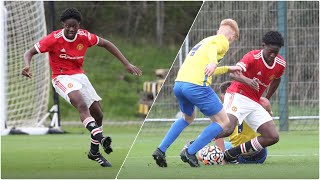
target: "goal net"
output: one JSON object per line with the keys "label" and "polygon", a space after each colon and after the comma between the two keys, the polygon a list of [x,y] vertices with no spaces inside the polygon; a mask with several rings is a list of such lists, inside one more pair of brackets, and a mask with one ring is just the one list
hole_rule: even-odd
{"label": "goal net", "polygon": [[[277,22],[278,14],[276,1],[261,2],[225,1],[206,1],[201,8],[176,58],[168,76],[158,96],[145,121],[141,132],[150,132],[154,133],[158,131],[165,133],[176,118],[180,116],[177,102],[172,90],[176,76],[180,66],[189,50],[202,39],[215,34],[221,20],[227,18],[232,18],[237,21],[240,29],[240,40],[232,44],[228,52],[224,58],[223,65],[233,65],[242,58],[243,55],[254,49],[260,49],[262,37],[267,31],[273,30],[277,30]],[[287,1],[287,65],[288,83],[286,89],[288,100],[289,130],[318,130],[319,126],[319,4],[316,2],[303,2]],[[196,113],[197,120],[185,131],[201,132],[203,128],[198,128],[198,126],[208,125],[208,118],[203,116],[198,110]],[[279,107],[279,88],[271,100],[275,123],[279,124],[279,114],[287,107]],[[212,88],[217,92],[221,83],[230,79],[228,75],[224,75],[213,78]]]}
{"label": "goal net", "polygon": [[[46,54],[38,54],[33,57],[33,62],[31,63],[32,79],[27,78],[21,75],[21,71],[24,66],[23,55],[29,49],[38,41],[46,35],[46,25],[43,4],[41,1],[6,1],[0,5],[1,11],[1,35],[4,34],[5,43],[3,48],[0,49],[2,55],[6,54],[3,58],[5,62],[0,71],[4,73],[1,77],[1,85],[3,85],[4,95],[1,99],[1,105],[4,104],[1,108],[1,130],[2,134],[6,134],[10,132],[16,132],[21,131],[22,133],[33,134],[42,134],[47,132],[49,128],[43,128],[41,123],[47,115],[50,85],[50,81],[49,62]],[[0,43],[4,42],[2,39]]]}

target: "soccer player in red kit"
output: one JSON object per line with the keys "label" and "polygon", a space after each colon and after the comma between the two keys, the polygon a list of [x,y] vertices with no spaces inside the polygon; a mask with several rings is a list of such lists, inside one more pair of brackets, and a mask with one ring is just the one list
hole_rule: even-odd
{"label": "soccer player in red kit", "polygon": [[141,70],[130,63],[118,49],[114,44],[107,40],[80,28],[80,23],[82,19],[81,13],[76,8],[68,8],[61,14],[60,21],[62,22],[63,28],[51,33],[38,42],[29,50],[24,55],[25,66],[22,71],[22,75],[31,78],[30,63],[32,58],[35,54],[48,52],[49,54],[50,65],[52,72],[52,83],[57,93],[76,108],[80,114],[80,118],[83,124],[91,133],[91,142],[90,149],[88,153],[88,158],[97,162],[103,167],[112,167],[111,163],[104,158],[99,151],[99,144],[103,147],[104,151],[108,154],[112,152],[111,141],[112,141],[110,137],[104,137],[102,134],[102,125],[103,115],[99,101],[101,100],[85,74],[83,68],[84,57],[88,47],[96,45],[104,48],[118,58],[125,67],[128,72],[138,76],[142,74]]}
{"label": "soccer player in red kit", "polygon": [[269,100],[280,84],[281,77],[284,73],[286,65],[285,60],[278,54],[281,48],[284,44],[284,41],[280,33],[276,31],[270,31],[265,34],[262,40],[263,42],[263,50],[254,50],[249,52],[236,64],[242,68],[242,74],[233,73],[230,77],[234,80],[228,89],[224,99],[224,106],[231,123],[231,127],[226,132],[222,133],[224,137],[229,136],[232,132],[237,124],[241,124],[245,120],[248,125],[256,132],[260,133],[261,135],[251,140],[240,145],[225,151],[225,160],[230,162],[236,160],[239,155],[256,151],[258,151],[279,141],[279,135],[273,120],[269,113],[259,104],[259,100],[268,86],[266,97]]}

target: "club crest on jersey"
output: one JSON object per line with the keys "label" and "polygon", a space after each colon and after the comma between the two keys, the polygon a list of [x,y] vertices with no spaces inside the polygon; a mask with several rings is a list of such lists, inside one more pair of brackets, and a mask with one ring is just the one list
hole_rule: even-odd
{"label": "club crest on jersey", "polygon": [[272,81],[275,77],[275,75],[273,75],[269,77],[269,80]]}
{"label": "club crest on jersey", "polygon": [[72,88],[73,86],[73,84],[72,83],[68,83],[68,88]]}
{"label": "club crest on jersey", "polygon": [[77,50],[81,51],[83,49],[84,45],[80,43],[81,44],[78,44],[76,48],[77,48]]}
{"label": "club crest on jersey", "polygon": [[237,111],[237,107],[233,106],[232,109],[233,112],[236,112]]}

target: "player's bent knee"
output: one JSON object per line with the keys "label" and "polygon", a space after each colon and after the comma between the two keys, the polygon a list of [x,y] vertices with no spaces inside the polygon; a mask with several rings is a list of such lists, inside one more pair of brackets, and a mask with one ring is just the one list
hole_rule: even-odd
{"label": "player's bent knee", "polygon": [[193,112],[191,116],[188,116],[188,115],[184,113],[183,116],[184,120],[189,124],[190,124],[194,121],[195,117],[195,113]]}
{"label": "player's bent knee", "polygon": [[273,140],[272,143],[275,144],[278,142],[279,142],[280,139],[278,134],[271,139]]}
{"label": "player's bent knee", "polygon": [[233,123],[229,122],[228,125],[227,123],[223,130],[222,134],[219,136],[227,137],[231,135],[233,133],[235,126]]}
{"label": "player's bent knee", "polygon": [[225,137],[226,137],[230,136],[233,132],[233,128],[231,131],[231,128],[227,128],[229,129],[226,129],[225,133]]}
{"label": "player's bent knee", "polygon": [[88,108],[86,104],[87,103],[82,102],[84,103],[79,103],[76,107],[80,113],[88,110]]}
{"label": "player's bent knee", "polygon": [[271,135],[268,139],[269,143],[267,144],[271,145],[276,144],[279,140],[279,134],[278,133]]}

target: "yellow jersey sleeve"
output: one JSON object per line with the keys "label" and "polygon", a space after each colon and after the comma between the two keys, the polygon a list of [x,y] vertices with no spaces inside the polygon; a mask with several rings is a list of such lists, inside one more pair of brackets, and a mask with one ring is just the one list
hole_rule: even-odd
{"label": "yellow jersey sleeve", "polygon": [[[229,43],[227,39],[224,35],[214,35],[216,36],[211,36],[204,39],[197,44],[191,49],[179,70],[176,81],[187,82],[195,84],[202,86],[208,86],[211,84],[212,78],[205,75],[205,69],[208,64],[212,62],[219,64],[219,60],[223,58],[229,48]],[[218,75],[226,70],[222,67],[217,74]]]}
{"label": "yellow jersey sleeve", "polygon": [[214,76],[221,75],[227,73],[229,69],[228,66],[220,66],[222,67],[217,67],[214,72],[213,74]]}

